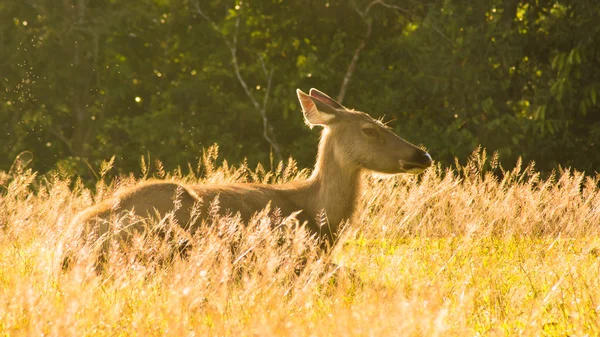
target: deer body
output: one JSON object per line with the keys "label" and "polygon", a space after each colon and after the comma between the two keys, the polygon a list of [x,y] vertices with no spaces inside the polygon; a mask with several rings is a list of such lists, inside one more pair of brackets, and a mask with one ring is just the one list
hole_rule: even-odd
{"label": "deer body", "polygon": [[[314,172],[308,179],[279,185],[246,183],[215,185],[186,185],[176,182],[152,181],[130,188],[99,204],[79,214],[74,221],[85,226],[87,233],[100,238],[109,231],[111,216],[123,211],[129,211],[141,216],[173,212],[177,223],[194,233],[201,221],[191,222],[191,211],[194,206],[199,207],[200,220],[206,217],[212,201],[218,198],[221,212],[239,213],[245,222],[270,203],[272,208],[278,208],[284,216],[299,211],[298,220],[307,224],[309,230],[330,245],[335,242],[340,224],[352,217],[359,196],[362,171],[368,170],[386,173],[419,173],[432,164],[431,158],[426,152],[403,140],[382,124],[364,113],[347,109],[326,95],[315,89],[311,89],[310,95],[297,91],[306,122],[311,127],[317,125],[323,126]],[[325,229],[316,219],[322,214],[326,217]],[[179,204],[176,208],[175,199]]]}

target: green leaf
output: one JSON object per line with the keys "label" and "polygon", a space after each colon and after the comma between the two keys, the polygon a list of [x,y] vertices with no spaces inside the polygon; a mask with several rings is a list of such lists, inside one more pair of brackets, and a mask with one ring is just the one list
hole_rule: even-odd
{"label": "green leaf", "polygon": [[587,114],[587,106],[585,100],[581,100],[583,101],[580,101],[580,111],[583,116],[586,116]]}

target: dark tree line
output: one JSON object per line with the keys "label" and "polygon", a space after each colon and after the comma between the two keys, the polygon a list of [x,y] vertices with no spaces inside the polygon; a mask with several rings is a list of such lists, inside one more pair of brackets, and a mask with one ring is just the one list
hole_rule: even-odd
{"label": "dark tree line", "polygon": [[382,117],[404,138],[427,147],[435,159],[449,165],[455,158],[466,158],[479,144],[500,154],[500,160],[509,166],[521,155],[526,161],[535,160],[539,169],[548,171],[562,164],[592,173],[600,167],[600,3],[594,0],[476,1],[438,0],[318,0],[302,1],[266,0],[229,1],[215,0],[5,0],[0,3],[0,169],[7,170],[18,153],[27,150],[34,153],[33,167],[42,172],[56,167],[91,178],[90,167],[97,169],[101,161],[116,156],[116,166],[123,172],[139,171],[140,156],[161,160],[167,169],[196,162],[203,148],[218,142],[223,156],[234,163],[247,157],[250,163],[268,163],[270,155],[284,159],[291,154],[303,166],[311,165],[316,152],[317,134],[304,126],[294,89],[320,88],[350,107]]}

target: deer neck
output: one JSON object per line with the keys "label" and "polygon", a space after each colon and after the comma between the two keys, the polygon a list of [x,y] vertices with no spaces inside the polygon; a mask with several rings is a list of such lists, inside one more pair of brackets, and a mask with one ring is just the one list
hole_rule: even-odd
{"label": "deer neck", "polygon": [[344,153],[341,152],[332,139],[327,128],[325,128],[322,133],[315,168],[309,180],[313,190],[311,194],[314,196],[314,203],[313,210],[318,215],[325,215],[330,229],[332,233],[337,234],[340,223],[345,220],[350,220],[355,209],[360,189],[360,183],[361,171],[359,167],[348,163]]}

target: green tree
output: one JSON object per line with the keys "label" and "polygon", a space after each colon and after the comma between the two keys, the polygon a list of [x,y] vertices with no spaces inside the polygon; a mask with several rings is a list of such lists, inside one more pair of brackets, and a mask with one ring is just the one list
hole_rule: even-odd
{"label": "green tree", "polygon": [[600,4],[592,0],[571,1],[539,0],[534,2],[515,0],[461,1],[342,0],[297,2],[273,0],[232,1],[152,0],[131,1],[49,0],[7,0],[0,3],[0,123],[7,126],[0,133],[0,169],[8,169],[16,155],[25,149],[34,152],[34,167],[42,173],[58,166],[91,179],[100,162],[116,155],[116,166],[122,172],[137,171],[141,156],[160,159],[168,170],[197,160],[203,147],[219,142],[223,157],[235,162],[247,157],[250,163],[269,163],[270,154],[293,155],[304,167],[312,164],[316,151],[317,135],[304,126],[294,89],[316,87],[342,100],[344,104],[383,118],[408,140],[426,145],[436,160],[450,165],[455,157],[466,158],[478,144],[499,153],[501,161],[510,166],[518,156],[534,161],[545,171],[564,165],[592,172],[600,166],[600,136],[599,81]]}

